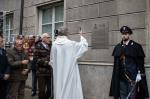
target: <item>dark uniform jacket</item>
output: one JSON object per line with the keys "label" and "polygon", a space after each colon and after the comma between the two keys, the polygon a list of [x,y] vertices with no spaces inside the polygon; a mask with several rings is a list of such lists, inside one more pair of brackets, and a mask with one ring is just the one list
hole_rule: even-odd
{"label": "dark uniform jacket", "polygon": [[[140,71],[142,75],[142,79],[138,84],[139,90],[137,94],[137,99],[144,99],[148,97],[149,97],[148,91],[146,78],[144,64],[144,59],[145,55],[141,45],[131,40],[130,41],[128,45],[126,45],[126,49],[124,51],[125,56],[134,59],[135,62],[137,67],[137,70],[141,70]],[[118,99],[119,95],[120,95],[119,91],[120,91],[119,87],[120,83],[120,67],[121,63],[120,58],[123,50],[122,45],[123,45],[122,42],[115,46],[112,56],[113,54],[114,58],[114,64],[112,77],[110,91],[110,96],[114,96],[114,99]]]}
{"label": "dark uniform jacket", "polygon": [[22,72],[24,69],[30,69],[31,68],[31,64],[30,63],[27,65],[22,64],[22,60],[29,60],[29,59],[26,53],[22,51],[23,52],[19,52],[16,48],[11,48],[7,50],[8,56],[8,60],[11,66],[11,69],[10,80],[26,80],[28,76],[29,75],[23,75]]}
{"label": "dark uniform jacket", "polygon": [[41,43],[43,42],[39,42],[35,45],[34,60],[36,64],[37,74],[39,76],[51,76],[52,72],[52,67],[48,64],[49,62],[50,57],[50,53],[51,45],[48,46],[48,48],[44,48],[46,47]]}
{"label": "dark uniform jacket", "polygon": [[4,49],[0,48],[1,51],[0,56],[0,79],[3,79],[4,75],[5,74],[9,74],[10,72],[10,66],[8,62],[7,56],[6,55],[6,51]]}

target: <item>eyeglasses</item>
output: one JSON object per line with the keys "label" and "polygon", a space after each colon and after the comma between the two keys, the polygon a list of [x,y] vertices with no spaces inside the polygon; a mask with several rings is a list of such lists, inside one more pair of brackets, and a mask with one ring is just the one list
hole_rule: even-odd
{"label": "eyeglasses", "polygon": [[47,38],[52,38],[50,37],[44,37]]}

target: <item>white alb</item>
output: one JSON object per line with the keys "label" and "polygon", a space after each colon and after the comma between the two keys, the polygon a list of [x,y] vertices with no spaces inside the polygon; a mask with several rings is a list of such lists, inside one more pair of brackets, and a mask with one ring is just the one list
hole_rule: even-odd
{"label": "white alb", "polygon": [[77,63],[77,59],[82,56],[84,52],[88,50],[88,44],[86,40],[82,35],[80,38],[80,42],[73,41],[69,40],[66,36],[60,36],[59,38],[58,36],[52,45],[51,54],[51,59],[50,64],[51,64],[53,68],[54,82],[54,99],[83,99],[83,94],[82,89],[81,82],[78,65]]}

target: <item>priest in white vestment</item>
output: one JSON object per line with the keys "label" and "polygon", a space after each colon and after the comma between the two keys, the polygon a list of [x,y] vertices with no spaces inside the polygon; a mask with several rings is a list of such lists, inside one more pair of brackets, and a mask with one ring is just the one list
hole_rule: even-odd
{"label": "priest in white vestment", "polygon": [[82,35],[82,33],[80,33],[80,42],[72,41],[68,39],[67,34],[67,29],[62,27],[57,30],[57,35],[56,39],[52,45],[51,52],[51,59],[50,64],[51,64],[53,68],[54,82],[54,99],[83,99],[83,95],[80,76],[78,65],[77,62],[77,59],[81,57],[85,51],[86,52],[88,49],[88,45],[87,41]]}

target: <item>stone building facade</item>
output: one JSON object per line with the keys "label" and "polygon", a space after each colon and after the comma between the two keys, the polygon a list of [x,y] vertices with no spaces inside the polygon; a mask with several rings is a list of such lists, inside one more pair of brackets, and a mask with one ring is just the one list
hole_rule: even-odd
{"label": "stone building facade", "polygon": [[[84,99],[113,99],[109,95],[110,80],[112,75],[112,71],[113,57],[111,56],[114,46],[121,40],[120,37],[119,28],[124,25],[127,25],[133,29],[133,34],[132,38],[143,46],[146,55],[145,64],[147,76],[147,80],[150,82],[150,26],[150,0],[24,0],[24,5],[23,28],[23,34],[27,35],[31,34],[40,35],[44,32],[47,32],[51,34],[54,39],[54,30],[63,25],[68,27],[70,34],[69,36],[70,38],[78,41],[78,33],[81,28],[85,32],[85,36],[88,40],[89,44],[89,49],[87,53],[80,59],[80,70],[83,88],[84,94]],[[6,37],[8,41],[12,41],[19,32],[20,8],[21,0],[0,0],[0,11],[6,12],[6,16],[8,28],[5,29]],[[150,85],[148,82],[149,90],[150,90]]]}

